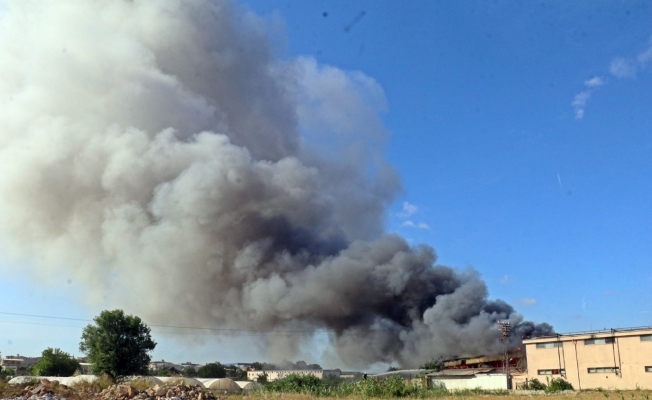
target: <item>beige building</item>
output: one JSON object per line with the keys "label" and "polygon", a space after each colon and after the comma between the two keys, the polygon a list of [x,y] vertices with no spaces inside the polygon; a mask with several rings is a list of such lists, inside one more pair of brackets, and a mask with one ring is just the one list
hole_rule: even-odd
{"label": "beige building", "polygon": [[257,381],[260,376],[267,373],[267,380],[271,382],[285,377],[292,374],[301,375],[312,375],[322,379],[325,377],[331,376],[340,377],[340,370],[337,369],[333,370],[276,370],[262,371],[258,370],[254,371],[247,371],[247,379],[251,381]]}
{"label": "beige building", "polygon": [[1,369],[5,369],[10,368],[18,372],[23,372],[33,367],[42,357],[26,357],[17,355],[15,356],[9,356],[1,360],[0,361],[0,365]]}
{"label": "beige building", "polygon": [[535,378],[546,384],[546,378],[562,378],[570,382],[576,390],[601,388],[608,389],[652,389],[652,328],[617,329],[616,330],[569,334],[523,340],[527,359],[527,373],[523,378],[530,380]]}

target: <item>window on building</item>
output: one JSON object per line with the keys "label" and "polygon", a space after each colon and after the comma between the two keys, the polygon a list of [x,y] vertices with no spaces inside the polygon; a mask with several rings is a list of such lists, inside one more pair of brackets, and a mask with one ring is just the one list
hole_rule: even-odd
{"label": "window on building", "polygon": [[645,368],[645,372],[652,372],[652,366],[646,366]]}
{"label": "window on building", "polygon": [[651,341],[652,343],[652,335],[641,335],[640,338],[641,341]]}
{"label": "window on building", "polygon": [[588,373],[616,373],[616,374],[620,372],[618,367],[598,367],[596,368],[588,368]]}
{"label": "window on building", "polygon": [[548,342],[546,343],[537,343],[536,346],[537,349],[552,348],[556,348],[564,346],[562,342]]}
{"label": "window on building", "polygon": [[538,375],[565,375],[565,369],[545,369],[543,370],[538,370]]}
{"label": "window on building", "polygon": [[609,337],[607,338],[602,338],[590,339],[584,340],[584,344],[587,345],[607,344],[609,344],[614,343],[614,339],[613,337]]}

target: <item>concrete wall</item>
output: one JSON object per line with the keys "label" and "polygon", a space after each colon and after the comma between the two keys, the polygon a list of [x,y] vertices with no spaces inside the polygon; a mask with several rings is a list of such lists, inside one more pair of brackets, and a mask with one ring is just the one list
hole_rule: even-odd
{"label": "concrete wall", "polygon": [[[570,382],[575,389],[593,389],[597,388],[612,389],[635,389],[639,387],[645,389],[652,389],[652,372],[646,372],[646,367],[652,367],[652,341],[642,341],[641,336],[652,335],[652,328],[639,330],[570,335],[548,338],[524,340],[526,350],[528,370],[527,379],[538,378],[541,382],[546,383],[546,378],[556,378],[560,377]],[[585,340],[602,339],[613,340],[613,343],[595,344],[586,344]],[[588,372],[596,368],[617,368],[617,371],[601,372]],[[555,343],[559,347],[537,348],[537,344]],[[555,374],[549,375],[541,372],[545,370],[554,370]]]}
{"label": "concrete wall", "polygon": [[474,389],[479,388],[485,390],[505,390],[508,388],[506,374],[479,374],[471,376],[455,377],[442,376],[436,377],[430,377],[430,388],[439,385],[443,386],[448,390],[453,390]]}

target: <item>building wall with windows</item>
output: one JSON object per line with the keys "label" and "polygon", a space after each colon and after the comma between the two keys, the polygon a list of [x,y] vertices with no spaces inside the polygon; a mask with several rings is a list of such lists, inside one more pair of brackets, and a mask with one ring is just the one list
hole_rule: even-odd
{"label": "building wall with windows", "polygon": [[527,380],[536,378],[545,384],[547,379],[560,377],[570,382],[575,389],[634,389],[638,388],[652,389],[652,328],[639,328],[618,330],[572,334],[523,340],[526,351],[527,363]]}

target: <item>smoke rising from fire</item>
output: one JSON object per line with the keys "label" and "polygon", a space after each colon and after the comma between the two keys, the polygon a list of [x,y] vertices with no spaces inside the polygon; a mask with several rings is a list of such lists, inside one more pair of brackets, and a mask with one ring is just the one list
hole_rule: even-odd
{"label": "smoke rising from fire", "polygon": [[[517,327],[516,336],[552,329],[523,322],[508,303],[488,299],[487,287],[476,272],[436,265],[435,251],[427,246],[411,246],[401,237],[382,233],[385,210],[401,187],[396,174],[381,156],[385,132],[379,116],[387,108],[382,88],[369,76],[325,66],[308,57],[289,59],[280,57],[268,37],[276,27],[229,1],[160,0],[155,2],[135,0],[66,1],[46,2],[23,0],[12,2],[0,25],[0,225],[2,245],[45,283],[72,276],[86,285],[89,303],[107,296],[117,305],[154,323],[266,330],[328,330],[334,354],[348,366],[390,361],[410,366],[440,355],[486,354],[500,349],[496,320],[510,318]],[[301,340],[270,336],[265,340],[288,351],[296,351],[301,341],[312,340],[308,332]]]}

